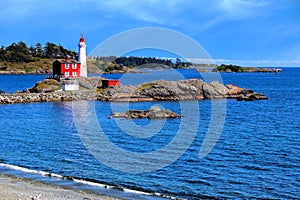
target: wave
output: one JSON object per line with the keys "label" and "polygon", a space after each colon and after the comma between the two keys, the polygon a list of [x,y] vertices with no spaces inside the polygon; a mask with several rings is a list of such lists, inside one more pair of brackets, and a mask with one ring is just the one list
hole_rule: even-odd
{"label": "wave", "polygon": [[[27,174],[34,174],[39,175],[43,177],[48,177],[58,179],[63,181],[64,180],[73,181],[74,183],[78,183],[86,186],[90,186],[98,188],[107,189],[127,193],[129,193],[133,195],[146,196],[150,198],[145,198],[147,199],[156,199],[160,198],[173,199],[178,199],[178,198],[164,194],[156,192],[148,191],[136,190],[122,187],[114,185],[110,185],[103,182],[91,179],[87,179],[74,177],[70,176],[63,176],[58,174],[46,172],[45,171],[29,169],[25,167],[21,166],[18,166],[4,163],[0,163],[0,169],[3,168],[10,169],[16,171],[23,172]],[[152,198],[150,197],[152,196],[154,197]]]}
{"label": "wave", "polygon": [[3,167],[19,171],[26,172],[24,173],[38,174],[43,176],[47,176],[50,177],[63,179],[64,177],[58,174],[51,173],[43,171],[38,170],[34,170],[19,166],[12,165],[3,163],[0,163],[0,167]]}

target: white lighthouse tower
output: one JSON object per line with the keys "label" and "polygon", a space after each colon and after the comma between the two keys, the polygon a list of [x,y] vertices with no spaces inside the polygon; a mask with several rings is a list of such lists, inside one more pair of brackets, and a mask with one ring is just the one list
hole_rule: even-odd
{"label": "white lighthouse tower", "polygon": [[83,77],[87,77],[87,72],[86,55],[86,45],[84,41],[83,34],[81,34],[81,37],[79,43],[79,51],[78,56],[79,54],[78,60],[81,64],[80,71],[80,76]]}

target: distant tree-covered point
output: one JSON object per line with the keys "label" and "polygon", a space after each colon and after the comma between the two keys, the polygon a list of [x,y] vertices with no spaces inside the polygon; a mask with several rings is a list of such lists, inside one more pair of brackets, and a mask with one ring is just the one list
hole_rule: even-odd
{"label": "distant tree-covered point", "polygon": [[213,69],[213,72],[276,72],[276,70],[275,69],[267,68],[250,67],[242,67],[237,65],[227,64],[222,64]]}
{"label": "distant tree-covered point", "polygon": [[32,46],[28,47],[23,41],[21,41],[17,43],[13,43],[5,48],[2,44],[2,47],[0,49],[0,61],[4,61],[16,63],[20,63],[24,62],[27,63],[36,61],[43,58],[53,59],[60,58],[66,58],[67,56],[71,58],[77,58],[78,56],[77,52],[65,49],[63,46],[54,44],[55,43],[47,42],[44,46],[40,43],[38,43],[34,46]]}
{"label": "distant tree-covered point", "polygon": [[151,57],[141,57],[131,56],[127,57],[105,56],[96,56],[89,58],[94,61],[93,64],[97,66],[100,69],[106,72],[108,72],[118,70],[123,70],[124,68],[128,68],[133,69],[139,67],[160,67],[165,66],[173,68],[184,68],[193,66],[194,65],[190,62],[183,62],[180,58],[176,58],[175,62],[170,59],[166,59]]}
{"label": "distant tree-covered point", "polygon": [[213,71],[224,72],[243,72],[243,67],[237,65],[227,64],[229,65],[225,64],[221,64],[221,65],[216,67]]}

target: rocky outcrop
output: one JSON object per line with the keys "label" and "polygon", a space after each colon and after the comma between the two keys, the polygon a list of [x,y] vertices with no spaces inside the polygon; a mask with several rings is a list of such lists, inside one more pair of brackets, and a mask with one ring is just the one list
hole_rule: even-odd
{"label": "rocky outcrop", "polygon": [[83,77],[79,79],[80,81],[80,85],[85,88],[88,89],[92,89],[101,88],[102,86],[102,80],[103,80],[107,79],[99,76],[94,76],[92,77],[85,77],[85,78]]}
{"label": "rocky outcrop", "polygon": [[262,100],[266,100],[269,98],[261,93],[257,93],[252,90],[245,89],[235,86],[231,84],[226,85],[226,86],[229,90],[226,96],[226,98],[235,98],[240,101],[247,101]]}
{"label": "rocky outcrop", "polygon": [[[29,92],[32,93],[44,93],[53,92],[61,89],[62,87],[62,82],[59,81],[55,79],[46,79],[36,83],[34,87],[28,89]],[[88,89],[86,90],[96,89],[100,87],[102,87],[102,80],[106,79],[102,77],[87,77],[85,78],[80,78],[79,80],[79,84],[82,89]]]}
{"label": "rocky outcrop", "polygon": [[[98,88],[101,81],[99,78],[94,78],[89,81],[87,77],[84,83],[92,88],[88,90],[87,89],[76,91],[66,91],[52,92],[60,83],[53,80],[46,80],[41,82],[31,89],[27,90],[27,93],[5,94],[0,95],[0,104],[13,103],[43,102],[52,101],[92,100],[124,102],[162,101],[171,101],[194,100],[228,98],[234,98],[238,100],[252,101],[255,100],[263,100],[268,99],[265,95],[230,84],[228,85],[224,85],[218,82],[213,82],[207,83],[199,79],[193,79],[177,81],[170,81],[160,80],[146,83],[136,86],[124,86],[122,85],[110,88]],[[50,87],[48,83],[47,81],[52,81],[52,86]],[[34,92],[38,93],[29,93],[29,91]]]}
{"label": "rocky outcrop", "polygon": [[54,79],[47,79],[40,81],[36,83],[34,87],[28,89],[29,92],[34,93],[53,92],[57,90],[61,89],[62,85],[61,82],[58,81]]}
{"label": "rocky outcrop", "polygon": [[0,95],[0,104],[25,103],[38,102],[58,102],[63,101],[84,100],[96,100],[96,93],[91,91],[77,91],[75,92],[65,92],[45,93],[22,93],[10,94]]}
{"label": "rocky outcrop", "polygon": [[136,86],[121,86],[113,88],[109,88],[102,93],[98,95],[97,99],[104,101],[123,101],[130,102],[153,101],[170,101],[193,100],[211,99],[230,98],[235,98],[241,100],[257,100],[268,99],[266,96],[260,93],[255,93],[254,91],[238,87],[230,84],[228,85],[224,85],[218,82],[207,83],[199,79],[190,79],[188,80],[174,81],[170,81],[160,80],[146,83]]}
{"label": "rocky outcrop", "polygon": [[203,99],[203,92],[202,87],[204,83],[202,80],[198,79],[188,79],[190,80],[173,81],[169,81],[161,80],[143,84],[138,86],[138,89],[141,95],[153,98],[154,100],[161,101],[172,101],[197,99],[198,100]]}
{"label": "rocky outcrop", "polygon": [[159,107],[157,106],[153,106],[148,110],[129,110],[123,113],[118,112],[114,112],[111,118],[131,118],[135,119],[140,118],[159,119],[168,118],[180,118],[181,116],[170,110],[163,110]]}

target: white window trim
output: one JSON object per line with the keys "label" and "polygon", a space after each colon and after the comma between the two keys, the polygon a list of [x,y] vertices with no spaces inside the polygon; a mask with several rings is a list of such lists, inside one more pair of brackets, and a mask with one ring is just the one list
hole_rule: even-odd
{"label": "white window trim", "polygon": [[65,77],[69,77],[69,72],[65,72]]}
{"label": "white window trim", "polygon": [[69,64],[67,62],[65,65],[65,69],[69,69]]}
{"label": "white window trim", "polygon": [[77,68],[77,64],[72,64],[72,68],[75,69]]}
{"label": "white window trim", "polygon": [[76,72],[72,72],[72,76],[76,77],[77,75],[77,73]]}

